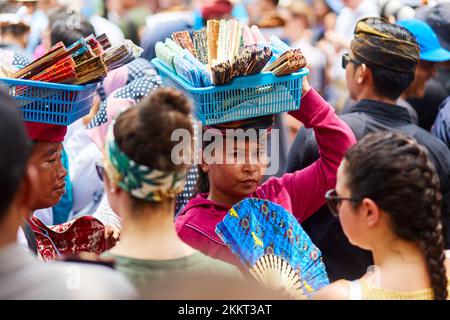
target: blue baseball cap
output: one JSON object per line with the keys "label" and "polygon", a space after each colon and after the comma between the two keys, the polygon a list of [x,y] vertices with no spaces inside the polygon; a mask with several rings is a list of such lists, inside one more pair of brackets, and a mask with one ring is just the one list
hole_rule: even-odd
{"label": "blue baseball cap", "polygon": [[397,20],[397,24],[405,28],[414,35],[420,48],[420,59],[422,60],[434,62],[441,62],[450,60],[450,51],[443,48],[440,44],[437,36],[428,24],[420,20],[416,19]]}
{"label": "blue baseball cap", "polygon": [[326,4],[328,5],[330,9],[336,13],[340,13],[340,12],[344,7],[344,6],[341,1],[342,0],[325,0]]}

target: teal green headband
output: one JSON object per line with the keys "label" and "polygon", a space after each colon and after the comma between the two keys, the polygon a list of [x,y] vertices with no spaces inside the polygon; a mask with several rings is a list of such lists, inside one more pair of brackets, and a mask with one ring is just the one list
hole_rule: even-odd
{"label": "teal green headband", "polygon": [[105,157],[104,161],[106,174],[111,182],[132,195],[137,198],[152,202],[159,202],[171,198],[175,198],[177,194],[182,191],[185,183],[187,171],[183,170],[182,172],[172,171],[169,172],[152,169],[144,165],[137,164],[121,151],[115,140],[113,130],[114,124],[112,124],[108,131],[105,152]]}

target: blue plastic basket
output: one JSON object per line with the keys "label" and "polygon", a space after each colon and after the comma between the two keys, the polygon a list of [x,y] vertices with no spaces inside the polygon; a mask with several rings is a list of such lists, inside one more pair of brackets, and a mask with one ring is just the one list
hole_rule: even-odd
{"label": "blue plastic basket", "polygon": [[89,113],[95,93],[97,87],[96,83],[83,86],[79,85],[70,85],[36,81],[5,78],[0,78],[0,82],[3,82],[8,90],[9,95],[15,99],[22,114],[23,119],[27,121],[63,125],[68,125],[74,122]]}
{"label": "blue plastic basket", "polygon": [[203,125],[209,125],[228,122],[296,110],[300,108],[302,80],[309,72],[307,68],[303,68],[298,72],[288,75],[279,77],[273,75],[271,72],[235,78],[229,84],[220,86],[213,86],[202,88],[195,88],[177,75],[158,58],[154,58],[151,62],[157,70],[163,82],[167,86],[174,87],[184,92],[192,101],[194,105],[194,112],[197,119],[201,121]]}

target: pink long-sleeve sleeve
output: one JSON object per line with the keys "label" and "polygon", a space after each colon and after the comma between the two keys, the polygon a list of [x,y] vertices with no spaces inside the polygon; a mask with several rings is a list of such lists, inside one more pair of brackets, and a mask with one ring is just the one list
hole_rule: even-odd
{"label": "pink long-sleeve sleeve", "polygon": [[325,202],[324,196],[327,190],[335,187],[337,170],[346,150],[356,142],[354,135],[346,123],[339,119],[334,110],[315,90],[311,89],[302,97],[301,109],[289,113],[303,123],[305,127],[314,129],[320,156],[318,160],[308,167],[293,173],[288,173],[279,178],[271,178],[257,189],[256,196],[270,200],[283,206],[294,214],[300,222],[305,220],[322,206]]}

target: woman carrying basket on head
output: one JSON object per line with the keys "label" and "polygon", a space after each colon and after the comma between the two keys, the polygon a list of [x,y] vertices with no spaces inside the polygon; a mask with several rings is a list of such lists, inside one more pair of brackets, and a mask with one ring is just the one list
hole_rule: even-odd
{"label": "woman carrying basket on head", "polygon": [[[262,136],[258,137],[258,141],[245,141],[230,148],[224,145],[223,152],[224,157],[235,158],[244,152],[245,156],[245,164],[221,164],[217,163],[207,164],[205,160],[200,167],[200,172],[203,176],[205,188],[195,197],[191,199],[176,219],[176,225],[178,234],[186,243],[208,255],[238,265],[238,260],[222,242],[215,232],[216,225],[222,220],[233,205],[248,197],[255,197],[269,200],[281,205],[294,214],[300,223],[306,219],[325,203],[324,195],[326,191],[334,186],[338,167],[347,149],[355,143],[355,139],[349,127],[337,117],[333,109],[303,78],[301,108],[289,113],[309,128],[313,128],[319,145],[320,158],[309,167],[291,174],[286,174],[279,178],[272,177],[264,183],[260,185],[264,168],[263,161],[250,162],[250,149],[256,149],[257,157],[261,157],[260,143]],[[271,120],[265,117],[260,121],[244,121],[237,126],[245,131],[249,129],[261,129],[271,127]],[[216,128],[223,129],[236,128],[236,123],[231,123]],[[203,145],[204,151],[209,145]]]}

